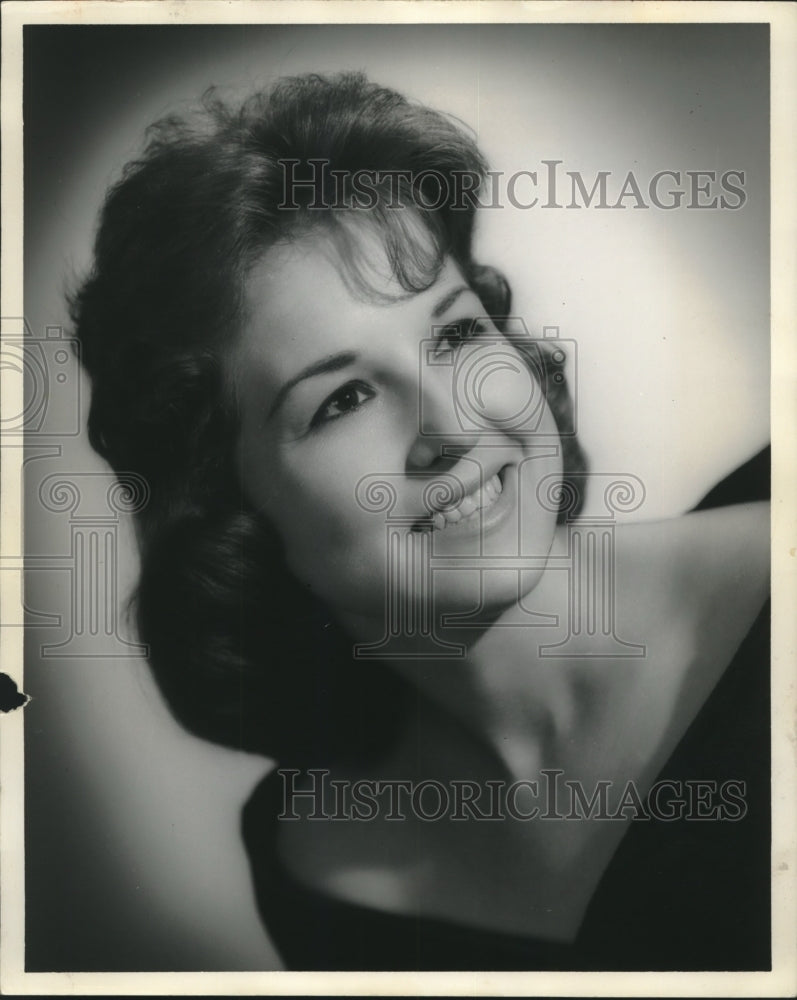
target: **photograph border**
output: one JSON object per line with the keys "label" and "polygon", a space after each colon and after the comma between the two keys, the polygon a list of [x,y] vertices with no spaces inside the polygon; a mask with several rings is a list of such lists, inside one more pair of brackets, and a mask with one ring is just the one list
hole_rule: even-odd
{"label": "photograph border", "polygon": [[[288,4],[275,0],[188,0],[174,3],[169,0],[77,0],[73,2],[11,2],[2,5],[2,317],[23,317],[22,100],[22,29],[25,24],[149,24],[490,23],[769,23],[771,35],[771,414],[773,446],[772,563],[772,770],[773,862],[772,971],[731,973],[415,972],[43,973],[24,971],[24,799],[23,780],[24,708],[0,716],[0,993],[23,995],[196,995],[397,995],[792,996],[797,988],[797,881],[797,821],[795,748],[797,618],[797,350],[795,343],[797,248],[797,140],[793,125],[797,117],[797,8],[787,3],[625,2],[534,4],[504,0],[302,0]],[[21,491],[22,447],[3,443],[0,491],[0,621],[23,624],[20,553],[22,530]],[[23,627],[4,627],[0,647],[4,668],[23,692]],[[0,374],[0,412],[5,415],[22,411],[22,373],[4,369]]]}

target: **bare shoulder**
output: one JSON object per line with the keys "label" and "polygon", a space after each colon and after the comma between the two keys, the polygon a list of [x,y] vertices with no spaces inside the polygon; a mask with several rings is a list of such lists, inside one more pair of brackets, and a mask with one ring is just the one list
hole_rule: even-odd
{"label": "bare shoulder", "polygon": [[[559,528],[549,559],[549,570],[535,591],[523,602],[539,612],[556,613],[563,623],[589,603],[600,599],[603,619],[608,612],[620,632],[629,641],[661,646],[687,659],[707,635],[707,629],[720,628],[727,641],[727,650],[713,649],[713,662],[728,661],[760,611],[769,591],[770,549],[770,503],[754,502],[704,510],[658,521],[615,523],[609,528],[588,518]],[[581,643],[577,656],[592,655],[593,628],[578,628],[570,645]],[[610,545],[602,538],[608,529],[612,537]],[[573,562],[576,552],[582,556]]]}
{"label": "bare shoulder", "polygon": [[762,609],[769,591],[770,553],[770,503],[758,502],[693,512],[668,520],[617,527],[616,576],[618,615],[646,621],[651,634],[679,638],[691,669],[711,685],[726,667]]}
{"label": "bare shoulder", "polygon": [[643,574],[652,582],[657,580],[671,587],[681,602],[713,603],[713,598],[733,590],[745,592],[761,603],[765,599],[769,583],[770,549],[770,503],[756,502],[692,512],[672,519],[617,526],[618,581],[628,576],[630,583]]}

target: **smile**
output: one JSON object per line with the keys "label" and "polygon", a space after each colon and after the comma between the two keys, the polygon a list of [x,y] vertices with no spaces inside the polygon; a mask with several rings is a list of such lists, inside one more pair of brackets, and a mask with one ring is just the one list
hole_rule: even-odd
{"label": "smile", "polygon": [[441,531],[456,525],[464,527],[480,520],[481,516],[497,503],[503,492],[504,486],[499,473],[495,473],[481,486],[464,497],[456,507],[436,511],[413,527],[413,531]]}

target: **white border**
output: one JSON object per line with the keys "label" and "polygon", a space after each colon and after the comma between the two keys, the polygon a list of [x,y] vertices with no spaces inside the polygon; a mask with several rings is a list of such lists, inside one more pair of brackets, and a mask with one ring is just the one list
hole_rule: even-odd
{"label": "white border", "polygon": [[[797,787],[794,665],[797,660],[797,447],[797,356],[793,336],[797,307],[797,216],[795,192],[797,97],[797,7],[784,3],[628,2],[527,3],[502,0],[300,0],[291,4],[273,0],[185,0],[85,0],[81,2],[9,2],[2,5],[2,281],[1,316],[22,316],[22,24],[241,23],[452,23],[535,22],[540,23],[767,22],[771,25],[772,164],[772,240],[773,608],[773,969],[772,973],[337,973],[24,973],[22,961],[24,937],[24,859],[22,763],[23,711],[0,718],[0,928],[0,993],[49,995],[166,994],[488,995],[741,996],[793,996],[797,991],[797,895],[795,891],[797,811],[794,792]],[[0,561],[21,549],[19,495],[22,449],[5,449],[2,459]],[[11,628],[2,635],[2,661],[22,689],[22,628]],[[21,620],[20,593],[16,573],[0,573],[2,620]],[[20,412],[21,376],[1,371],[0,406],[8,413]]]}

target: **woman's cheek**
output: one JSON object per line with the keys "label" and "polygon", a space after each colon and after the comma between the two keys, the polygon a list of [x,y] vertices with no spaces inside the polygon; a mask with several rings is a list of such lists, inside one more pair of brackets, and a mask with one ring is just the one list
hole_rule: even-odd
{"label": "woman's cheek", "polygon": [[381,605],[385,566],[385,515],[366,510],[357,500],[357,485],[381,466],[378,457],[365,448],[346,452],[330,449],[313,460],[308,459],[284,477],[281,491],[284,502],[279,502],[272,518],[285,544],[286,559],[292,572],[320,598],[331,604],[371,601],[376,594]]}

